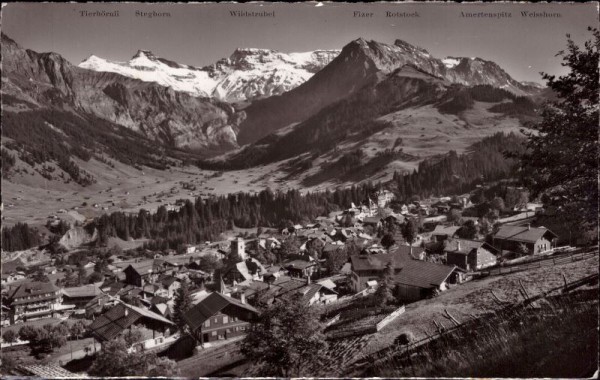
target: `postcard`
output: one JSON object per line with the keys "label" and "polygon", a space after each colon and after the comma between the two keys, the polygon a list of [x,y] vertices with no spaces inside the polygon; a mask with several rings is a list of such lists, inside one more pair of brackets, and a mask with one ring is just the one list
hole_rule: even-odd
{"label": "postcard", "polygon": [[2,290],[0,372],[5,377],[64,378],[68,377],[489,378],[598,378],[598,237],[599,3],[453,2],[416,2],[340,3],[315,1],[292,3],[3,3],[1,11]]}

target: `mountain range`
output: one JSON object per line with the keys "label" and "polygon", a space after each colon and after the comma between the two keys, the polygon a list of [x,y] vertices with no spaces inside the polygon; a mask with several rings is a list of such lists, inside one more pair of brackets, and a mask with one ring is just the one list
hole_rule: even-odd
{"label": "mountain range", "polygon": [[152,52],[140,50],[129,62],[113,62],[92,55],[78,65],[79,67],[100,72],[111,72],[148,82],[152,82],[197,96],[209,97],[228,102],[247,101],[282,94],[302,84],[339,54],[339,50],[319,50],[311,52],[287,54],[267,49],[244,48],[235,50],[231,56],[206,67],[198,68],[157,57]]}
{"label": "mountain range", "polygon": [[[23,118],[34,118],[45,133],[68,136],[67,145],[78,145],[75,124],[99,137],[81,149],[115,155],[131,164],[148,164],[160,156],[164,166],[165,157],[194,159],[231,151],[214,159],[202,159],[201,164],[211,168],[236,169],[299,157],[285,169],[297,173],[300,166],[305,178],[318,176],[318,168],[303,155],[309,154],[316,165],[357,149],[367,150],[366,160],[385,150],[404,147],[393,161],[405,169],[428,154],[441,153],[457,147],[461,148],[502,130],[519,130],[523,120],[535,117],[534,110],[547,96],[544,88],[536,84],[517,81],[495,63],[478,58],[452,57],[434,58],[424,49],[400,40],[387,44],[358,38],[341,49],[289,54],[263,49],[238,49],[228,58],[202,68],[183,65],[141,50],[128,62],[113,62],[92,55],[76,67],[56,53],[40,53],[25,49],[2,33],[2,89],[4,112],[9,114],[13,127],[6,130],[18,134],[24,145],[28,140],[18,132]],[[123,158],[123,149],[114,150],[116,136],[128,141],[136,136],[154,152],[140,161],[140,152]],[[3,132],[3,137],[16,138]]]}

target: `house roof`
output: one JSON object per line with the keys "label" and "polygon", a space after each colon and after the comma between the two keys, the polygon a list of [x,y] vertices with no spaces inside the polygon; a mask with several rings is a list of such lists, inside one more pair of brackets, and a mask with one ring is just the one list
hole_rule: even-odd
{"label": "house roof", "polygon": [[110,301],[110,297],[106,294],[101,293],[95,297],[87,303],[84,306],[85,309],[102,306],[104,302]]}
{"label": "house roof", "polygon": [[307,280],[294,278],[287,276],[280,276],[273,282],[269,284],[262,281],[253,281],[243,287],[244,292],[247,297],[250,297],[257,293],[262,292],[261,296],[273,300],[277,298],[300,292],[304,300],[308,301],[318,292],[323,291],[332,294],[338,294],[332,289],[330,289],[318,283],[313,283],[307,284]]}
{"label": "house roof", "polygon": [[[372,254],[353,255],[350,257],[353,270],[357,271],[370,270],[383,270],[391,261],[393,268],[401,268],[405,262],[412,259],[410,255],[410,246],[398,246],[397,249],[390,253]],[[413,256],[423,252],[423,248],[419,247],[413,247]]]}
{"label": "house roof", "polygon": [[168,305],[164,303],[159,303],[154,305],[154,307],[163,315],[165,315],[170,311]]}
{"label": "house roof", "polygon": [[17,286],[12,293],[9,293],[9,298],[18,299],[27,296],[31,296],[57,292],[59,290],[56,286],[51,283],[47,282],[29,282],[25,283],[22,283]]}
{"label": "house roof", "polygon": [[160,296],[154,296],[150,299],[150,303],[153,304],[161,304],[166,303],[170,300],[168,298]]}
{"label": "house roof", "polygon": [[464,254],[469,254],[473,249],[477,249],[483,247],[495,253],[498,250],[492,246],[484,241],[479,241],[464,239],[453,239],[449,241],[443,251]]}
{"label": "house roof", "polygon": [[71,298],[78,297],[94,297],[101,293],[98,284],[91,284],[75,287],[66,288],[62,289],[63,295]]}
{"label": "house roof", "polygon": [[513,226],[506,226],[508,225],[500,227],[494,238],[498,239],[514,241],[528,243],[535,243],[539,239],[547,235],[550,239],[558,237],[558,236],[548,229],[544,227]]}
{"label": "house roof", "polygon": [[394,282],[400,284],[422,288],[426,289],[440,286],[450,275],[454,271],[456,267],[418,260],[409,260],[404,262],[400,272],[394,276]]}
{"label": "house roof", "polygon": [[[237,271],[243,276],[245,280],[251,280],[253,277],[252,273],[251,275],[246,261],[248,260],[257,265],[258,274],[259,273],[263,274],[267,272],[266,271],[263,265],[257,260],[253,258],[248,259],[235,264],[235,268],[237,268]],[[229,269],[233,269],[233,267]]]}
{"label": "house roof", "polygon": [[113,339],[124,330],[128,328],[142,318],[146,318],[169,325],[174,325],[171,321],[158,314],[148,310],[121,302],[116,305],[100,316],[93,321],[89,328],[99,339],[105,341]]}
{"label": "house roof", "polygon": [[357,255],[352,255],[350,258],[351,263],[354,271],[375,270],[383,270],[390,262],[394,268],[400,267],[402,262],[403,261],[410,259],[403,254],[398,254],[391,253],[387,254]]}
{"label": "house roof", "polygon": [[302,260],[293,260],[286,262],[282,265],[287,269],[291,269],[290,268],[294,269],[303,270],[310,267],[317,265],[315,264],[317,263],[313,262]]}
{"label": "house roof", "polygon": [[29,375],[32,375],[40,378],[44,378],[48,379],[53,378],[89,378],[85,373],[73,373],[56,364],[29,364],[27,365],[20,365],[19,368],[24,371]]}
{"label": "house roof", "polygon": [[449,227],[437,225],[439,226],[436,226],[433,232],[432,231],[432,235],[446,235],[451,237],[452,236],[462,227],[458,226],[447,226]]}
{"label": "house roof", "polygon": [[336,286],[334,282],[330,279],[325,279],[317,282],[319,284],[329,289],[333,290]]}
{"label": "house roof", "polygon": [[146,260],[137,262],[133,262],[128,265],[128,267],[132,267],[135,271],[141,275],[145,275],[153,271],[154,267],[154,259],[148,259],[150,260]]}
{"label": "house roof", "polygon": [[[400,254],[405,256],[408,258],[412,258],[410,257],[411,251],[411,247],[408,245],[400,245],[391,253],[394,254]],[[423,251],[424,253],[424,248],[415,246],[413,246],[412,249],[412,254],[413,256],[420,255]]]}
{"label": "house roof", "polygon": [[173,276],[166,276],[160,279],[159,280],[163,287],[166,288],[172,285],[175,282],[180,280]]}
{"label": "house roof", "polygon": [[1,273],[4,274],[10,274],[17,271],[17,267],[23,267],[25,266],[23,262],[20,258],[16,259],[11,261],[5,262],[2,263],[1,268]]}
{"label": "house roof", "polygon": [[207,319],[227,308],[234,310],[243,310],[248,311],[257,315],[258,311],[253,307],[233,298],[221,294],[217,292],[213,292],[186,312],[183,317],[193,331],[197,330]]}
{"label": "house roof", "polygon": [[363,224],[377,224],[381,221],[381,217],[365,217],[363,220]]}

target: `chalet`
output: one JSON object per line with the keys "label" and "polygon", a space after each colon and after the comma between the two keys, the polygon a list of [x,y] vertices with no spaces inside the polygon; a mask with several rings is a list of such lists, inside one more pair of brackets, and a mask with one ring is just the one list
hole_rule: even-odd
{"label": "chalet", "polygon": [[174,266],[160,259],[151,259],[130,263],[123,271],[126,277],[125,283],[140,287],[147,283],[152,283],[156,281],[159,275],[172,273],[173,267]]}
{"label": "chalet", "polygon": [[60,307],[62,300],[62,295],[60,289],[48,282],[27,282],[19,285],[8,291],[6,305],[11,309],[10,318],[12,323],[49,317],[52,317]]}
{"label": "chalet", "polygon": [[455,236],[456,232],[460,229],[460,226],[443,226],[437,225],[431,235],[431,240],[439,242],[444,241]]}
{"label": "chalet", "polygon": [[396,296],[405,301],[415,301],[426,297],[436,291],[444,291],[452,278],[451,276],[455,271],[457,267],[444,265],[413,259],[404,253],[392,253],[376,255],[351,255],[351,278],[353,289],[357,292],[367,289],[369,281],[379,281],[387,266],[391,266],[394,271],[394,280]]}
{"label": "chalet", "polygon": [[518,251],[520,246],[523,245],[527,248],[530,254],[537,254],[552,249],[556,244],[558,236],[548,229],[544,227],[518,226],[512,226],[506,225],[500,227],[498,231],[493,238],[493,245],[502,251]]}
{"label": "chalet", "polygon": [[158,283],[159,282],[162,288],[166,293],[166,298],[170,298],[174,297],[175,293],[175,292],[180,286],[180,281],[178,278],[171,275],[166,275],[159,277]]}
{"label": "chalet", "polygon": [[322,284],[311,282],[310,278],[300,279],[287,276],[271,276],[265,277],[264,281],[254,281],[243,287],[240,291],[245,296],[243,297],[258,303],[270,304],[283,297],[287,297],[296,294],[300,294],[303,301],[308,305],[327,304],[337,300],[337,292],[330,288]]}
{"label": "chalet", "polygon": [[400,300],[407,302],[411,302],[420,300],[438,292],[443,291],[447,289],[447,284],[451,282],[452,276],[456,270],[456,266],[443,265],[419,260],[407,260],[400,269],[394,276],[393,281],[395,285],[394,292],[396,297]]}
{"label": "chalet", "polygon": [[240,283],[244,283],[255,279],[260,280],[266,271],[263,265],[257,260],[253,258],[247,258],[247,259],[236,264],[231,266],[223,272],[223,280],[229,284]]}
{"label": "chalet", "polygon": [[20,272],[15,272],[8,274],[2,273],[1,276],[1,281],[2,285],[11,283],[22,280],[26,278],[25,274],[26,273],[18,271]]}
{"label": "chalet", "polygon": [[69,305],[75,305],[76,309],[83,308],[92,300],[102,293],[98,285],[94,284],[85,285],[76,287],[70,287],[62,289],[63,303]]}
{"label": "chalet", "polygon": [[317,262],[300,259],[296,259],[292,260],[283,263],[283,267],[288,271],[288,273],[291,277],[304,278],[312,276],[312,275],[317,267]]}
{"label": "chalet", "polygon": [[497,260],[498,250],[486,242],[463,239],[453,239],[448,241],[444,250],[446,257],[446,263],[449,265],[454,265],[467,271],[476,271],[496,264]]}
{"label": "chalet", "polygon": [[25,265],[21,259],[19,258],[11,261],[3,262],[2,261],[1,269],[1,273],[3,274],[7,274],[7,275],[15,273],[20,269],[25,267]]}
{"label": "chalet", "polygon": [[400,245],[393,249],[393,254],[399,254],[403,255],[408,258],[420,260],[424,260],[425,256],[425,251],[423,247],[413,245],[412,248],[408,245]]}
{"label": "chalet", "polygon": [[363,219],[363,225],[366,226],[370,226],[376,230],[377,229],[382,225],[380,217],[367,217]]}
{"label": "chalet", "polygon": [[135,352],[163,347],[167,343],[175,341],[173,335],[176,330],[175,324],[163,316],[149,310],[120,302],[95,319],[89,327],[89,330],[94,338],[101,343],[112,340],[132,329],[134,326],[142,332],[143,341],[133,344],[131,348]]}
{"label": "chalet", "polygon": [[437,225],[444,223],[448,220],[446,215],[436,215],[438,216],[433,216],[424,218],[423,221],[423,226],[426,230],[430,230],[434,229]]}
{"label": "chalet", "polygon": [[409,260],[410,258],[403,254],[399,254],[389,253],[390,254],[356,255],[350,256],[351,266],[351,278],[352,288],[357,292],[364,290],[367,286],[367,282],[373,280],[378,281],[380,278],[386,266],[391,263],[394,268],[399,268],[402,266],[402,262]]}
{"label": "chalet", "polygon": [[191,308],[185,313],[183,317],[189,327],[192,334],[201,344],[222,340],[226,340],[235,337],[243,335],[249,330],[251,324],[258,316],[258,311],[253,307],[244,302],[224,295],[217,292],[213,292]]}

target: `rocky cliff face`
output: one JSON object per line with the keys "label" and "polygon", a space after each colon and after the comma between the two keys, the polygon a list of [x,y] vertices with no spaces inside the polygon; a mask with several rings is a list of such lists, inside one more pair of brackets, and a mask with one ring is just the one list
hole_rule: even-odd
{"label": "rocky cliff face", "polygon": [[26,101],[30,104],[41,107],[56,107],[77,112],[86,112],[139,132],[146,136],[172,146],[196,148],[220,148],[236,146],[236,130],[244,117],[244,113],[238,113],[228,104],[217,100],[195,97],[157,84],[129,78],[115,73],[91,71],[73,66],[57,53],[39,53],[22,48],[9,38],[2,34],[2,44],[3,68],[2,73],[3,93]]}

